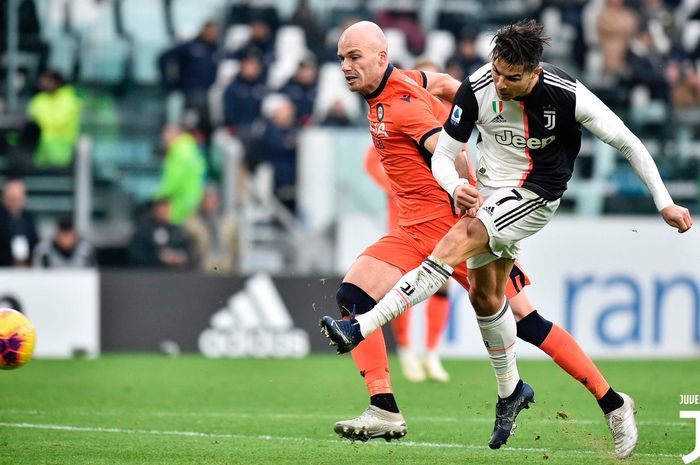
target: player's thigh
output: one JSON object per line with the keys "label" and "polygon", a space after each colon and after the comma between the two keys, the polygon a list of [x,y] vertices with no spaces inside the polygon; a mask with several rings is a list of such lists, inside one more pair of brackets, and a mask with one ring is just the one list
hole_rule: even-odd
{"label": "player's thigh", "polygon": [[344,277],[343,282],[354,284],[363,290],[375,300],[380,300],[399,280],[403,274],[399,268],[391,264],[368,255],[363,255],[358,257]]}
{"label": "player's thigh", "polygon": [[378,300],[384,296],[399,280],[403,274],[419,266],[427,255],[411,236],[400,228],[396,228],[367,248],[351,267],[343,281],[354,284],[369,294],[373,299]]}
{"label": "player's thigh", "polygon": [[500,258],[476,269],[469,269],[470,289],[470,299],[478,315],[483,316],[488,316],[497,312],[500,308],[503,302],[505,290],[514,260],[505,258]]}
{"label": "player's thigh", "polygon": [[463,217],[453,226],[437,244],[432,254],[455,269],[468,258],[488,251],[488,236],[487,231],[483,224],[477,219],[469,217]]}
{"label": "player's thigh", "polygon": [[[449,216],[445,216],[420,224],[407,227],[402,229],[405,234],[410,237],[414,247],[421,253],[424,258],[434,253],[437,245],[458,221],[455,217]],[[469,289],[467,274],[466,262],[463,261],[458,265],[454,267],[453,278],[468,291]],[[449,282],[446,282],[438,292],[447,293],[449,286]]]}

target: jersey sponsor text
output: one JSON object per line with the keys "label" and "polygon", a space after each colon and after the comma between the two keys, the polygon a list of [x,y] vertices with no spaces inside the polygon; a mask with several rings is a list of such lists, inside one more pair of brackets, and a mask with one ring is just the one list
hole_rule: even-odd
{"label": "jersey sponsor text", "polygon": [[538,138],[534,137],[526,138],[520,135],[514,135],[512,131],[508,130],[503,132],[495,134],[495,138],[498,143],[506,146],[511,145],[516,148],[522,149],[526,148],[531,149],[540,149],[545,147],[555,141],[556,136],[554,135],[544,138]]}

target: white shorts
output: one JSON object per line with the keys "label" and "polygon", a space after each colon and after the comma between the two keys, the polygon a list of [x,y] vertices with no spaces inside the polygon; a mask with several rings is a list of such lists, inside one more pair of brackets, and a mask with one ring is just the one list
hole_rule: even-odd
{"label": "white shorts", "polygon": [[479,190],[485,199],[476,216],[485,226],[489,235],[490,253],[484,253],[473,257],[468,260],[468,268],[472,269],[481,267],[502,257],[511,259],[515,259],[520,252],[519,242],[540,230],[549,222],[560,203],[560,199],[549,201],[529,190],[521,187],[493,188],[485,187],[480,185]]}

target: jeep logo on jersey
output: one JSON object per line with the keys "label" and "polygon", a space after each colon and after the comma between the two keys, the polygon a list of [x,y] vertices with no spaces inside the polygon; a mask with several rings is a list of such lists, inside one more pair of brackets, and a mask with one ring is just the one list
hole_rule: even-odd
{"label": "jeep logo on jersey", "polygon": [[450,121],[453,126],[457,126],[461,120],[462,110],[458,105],[454,105],[453,109],[451,114]]}
{"label": "jeep logo on jersey", "polygon": [[556,136],[553,135],[543,139],[531,137],[526,139],[525,137],[518,135],[514,135],[512,131],[509,130],[504,132],[496,134],[495,137],[497,142],[502,145],[511,145],[516,148],[522,149],[526,148],[531,149],[540,149],[545,147],[550,144],[555,140]]}
{"label": "jeep logo on jersey", "polygon": [[380,122],[383,120],[384,115],[384,111],[383,104],[379,103],[377,106],[377,117]]}
{"label": "jeep logo on jersey", "polygon": [[553,110],[544,110],[543,115],[544,113],[545,123],[544,127],[549,130],[550,130],[554,129],[556,122],[556,112]]}

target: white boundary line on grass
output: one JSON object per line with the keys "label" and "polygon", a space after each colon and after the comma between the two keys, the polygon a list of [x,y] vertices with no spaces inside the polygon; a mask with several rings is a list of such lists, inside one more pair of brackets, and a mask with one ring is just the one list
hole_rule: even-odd
{"label": "white boundary line on grass", "polygon": [[[250,440],[280,441],[293,442],[322,442],[332,444],[343,444],[338,440],[315,439],[304,437],[298,437],[263,435],[249,435],[187,431],[157,430],[129,429],[110,427],[86,427],[69,425],[49,424],[19,423],[0,422],[0,427],[59,431],[76,432],[145,435],[180,436],[187,437]],[[393,445],[400,447],[489,450],[487,446],[468,444],[442,443],[428,442],[399,441]],[[542,448],[514,447],[507,447],[501,450],[507,452],[538,452],[554,454],[579,456],[603,455],[605,453],[587,450],[565,450]],[[635,453],[636,456],[664,458],[681,458],[681,454],[645,453]],[[372,445],[389,445],[379,442],[371,442]]]}
{"label": "white boundary line on grass", "polygon": [[[342,414],[336,415],[308,413],[271,413],[249,412],[184,412],[162,411],[137,411],[133,416],[144,415],[151,417],[193,417],[216,418],[257,418],[301,420],[299,419],[337,420],[343,416]],[[451,423],[457,422],[472,423],[492,423],[494,419],[486,417],[413,416],[408,416],[409,421],[422,422]],[[527,423],[544,424],[556,424],[561,425],[565,424],[580,425],[603,424],[605,420],[601,416],[600,420],[580,419],[527,418]],[[681,427],[689,428],[691,423],[678,421],[650,420],[637,420],[637,425],[648,426]],[[84,411],[70,410],[69,414],[79,416],[124,416],[124,412],[104,410],[100,411]],[[0,413],[19,415],[26,415],[41,416],[50,413],[38,410],[6,409]],[[347,418],[353,415],[348,413]]]}

